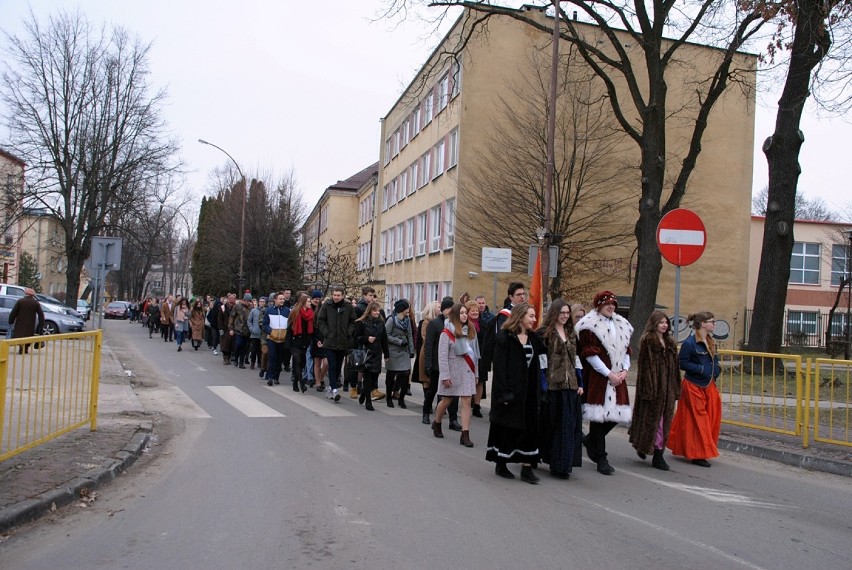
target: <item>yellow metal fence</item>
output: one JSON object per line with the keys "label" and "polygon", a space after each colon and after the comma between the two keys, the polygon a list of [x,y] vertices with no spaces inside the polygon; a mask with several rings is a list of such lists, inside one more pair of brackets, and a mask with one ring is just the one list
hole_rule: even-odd
{"label": "yellow metal fence", "polygon": [[798,355],[792,355],[726,350],[719,350],[722,373],[717,381],[723,404],[723,423],[801,437],[803,447],[808,447],[810,439],[827,443],[851,446],[850,427],[852,400],[852,361],[824,359],[803,359]]}
{"label": "yellow metal fence", "polygon": [[0,340],[0,461],[89,423],[93,432],[96,427],[102,332],[98,331],[34,337],[10,340]]}

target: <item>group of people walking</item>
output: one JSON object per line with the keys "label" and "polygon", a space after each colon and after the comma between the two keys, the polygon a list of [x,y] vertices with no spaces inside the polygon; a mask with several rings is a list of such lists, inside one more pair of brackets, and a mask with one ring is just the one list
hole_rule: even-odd
{"label": "group of people walking", "polygon": [[[215,355],[222,351],[223,364],[259,370],[269,386],[279,384],[281,371],[290,372],[293,391],[305,393],[311,385],[337,403],[345,392],[372,411],[373,401],[384,398],[387,406],[405,408],[411,382],[423,384],[423,423],[429,425],[435,438],[444,439],[443,420],[448,415],[448,429],[460,432],[459,444],[472,448],[471,417],[483,417],[481,403],[488,395],[487,382],[492,381],[486,460],[495,463],[496,475],[514,480],[509,464],[521,463],[520,479],[532,484],[540,481],[533,468],[545,462],[554,478],[569,479],[574,467],[581,467],[583,447],[599,473],[611,476],[615,470],[608,462],[607,435],[618,425],[628,426],[629,440],[642,460],[650,455],[653,468],[668,470],[665,449],[707,468],[716,455],[721,418],[721,401],[714,382],[721,372],[713,336],[714,318],[708,311],[689,316],[695,331],[678,350],[667,315],[654,310],[641,336],[637,361],[635,403],[631,408],[626,380],[632,364],[632,325],[616,312],[618,299],[610,290],[597,293],[587,314],[583,305],[556,298],[542,318],[527,301],[524,285],[512,282],[503,309],[492,316],[483,296],[457,301],[450,297],[427,303],[416,325],[407,299],[397,300],[387,317],[372,288],[365,287],[358,302],[346,298],[344,288],[333,288],[327,300],[320,291],[291,293],[288,289],[255,300],[248,291],[239,302],[234,293],[222,298],[145,300],[140,309],[152,339],[157,332],[166,343],[174,339],[180,352],[186,337],[197,351],[205,340]],[[386,372],[384,393],[377,387],[383,367]],[[588,433],[583,434],[583,420],[589,423]]]}

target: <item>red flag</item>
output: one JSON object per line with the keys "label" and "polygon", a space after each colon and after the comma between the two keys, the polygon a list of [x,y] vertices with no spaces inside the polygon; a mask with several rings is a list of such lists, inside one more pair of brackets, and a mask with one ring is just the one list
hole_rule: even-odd
{"label": "red flag", "polygon": [[536,260],[533,271],[531,286],[529,293],[529,304],[535,309],[537,325],[543,321],[543,293],[542,282],[541,253],[541,248],[538,248]]}

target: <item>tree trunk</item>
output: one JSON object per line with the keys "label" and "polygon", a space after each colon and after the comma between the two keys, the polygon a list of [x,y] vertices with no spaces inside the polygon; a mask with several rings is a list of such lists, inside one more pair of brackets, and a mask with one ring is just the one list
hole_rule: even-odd
{"label": "tree trunk", "polygon": [[823,26],[823,15],[817,0],[802,0],[797,3],[798,9],[788,74],[779,104],[774,134],[764,142],[763,150],[767,158],[769,170],[768,197],[760,264],[748,341],[749,350],[764,352],[779,352],[782,346],[784,313],[794,237],[795,200],[798,180],[801,170],[798,159],[804,137],[799,128],[804,105],[808,96],[812,71],[828,51],[831,41]]}

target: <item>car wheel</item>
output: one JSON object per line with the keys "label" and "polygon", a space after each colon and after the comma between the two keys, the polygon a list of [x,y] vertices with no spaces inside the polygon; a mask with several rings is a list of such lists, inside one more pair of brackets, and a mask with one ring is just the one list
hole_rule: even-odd
{"label": "car wheel", "polygon": [[58,328],[56,324],[51,321],[46,321],[42,328],[42,334],[47,335],[58,334]]}

